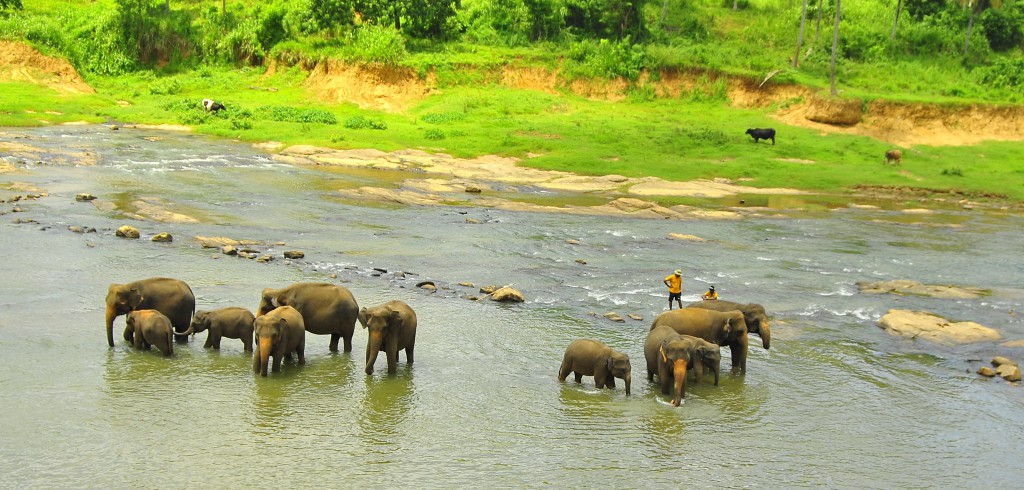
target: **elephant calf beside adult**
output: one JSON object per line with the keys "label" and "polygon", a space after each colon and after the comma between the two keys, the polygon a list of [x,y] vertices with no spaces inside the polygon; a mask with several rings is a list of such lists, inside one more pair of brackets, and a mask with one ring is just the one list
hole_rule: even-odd
{"label": "elephant calf beside adult", "polygon": [[735,302],[722,300],[715,300],[711,301],[699,301],[688,304],[686,308],[699,308],[723,312],[730,311],[742,311],[749,333],[756,334],[761,337],[764,349],[769,349],[771,335],[768,318],[765,309],[762,305],[753,303],[743,304]]}
{"label": "elephant calf beside adult", "polygon": [[128,313],[124,335],[125,340],[134,344],[137,349],[148,350],[151,346],[155,346],[166,356],[171,356],[173,352],[173,329],[170,319],[158,311],[150,309],[136,310]]}
{"label": "elephant calf beside adult", "polygon": [[705,368],[714,372],[714,384],[718,386],[721,356],[719,345],[688,335],[681,335],[669,326],[662,325],[652,329],[645,340],[644,349],[648,372],[648,380],[653,381],[653,374],[657,371],[663,394],[669,394],[674,386],[673,406],[679,406],[685,394],[685,383],[688,369],[692,368],[697,384],[702,381]]}
{"label": "elephant calf beside adult", "polygon": [[281,289],[264,289],[256,316],[264,315],[279,306],[292,306],[302,315],[306,331],[313,334],[324,335],[331,334],[330,351],[337,352],[339,339],[344,339],[344,352],[352,352],[352,339],[359,310],[357,303],[350,291],[343,287],[327,283],[296,283]]}
{"label": "elephant calf beside adult", "polygon": [[359,310],[358,319],[361,325],[368,330],[365,371],[369,376],[373,371],[373,367],[379,352],[383,348],[387,357],[388,373],[393,374],[397,372],[397,365],[399,352],[404,349],[406,353],[407,363],[411,365],[413,360],[417,323],[416,314],[408,304],[396,300],[371,308],[363,308]]}
{"label": "elephant calf beside adult", "polygon": [[684,308],[661,313],[652,324],[651,331],[661,326],[669,326],[682,335],[690,335],[724,347],[729,347],[732,361],[732,369],[739,369],[741,373],[745,373],[748,348],[748,331],[743,314],[739,311],[720,312],[712,310],[696,308]]}
{"label": "elephant calf beside adult", "polygon": [[590,339],[579,339],[572,342],[566,349],[558,375],[559,381],[564,381],[570,373],[575,373],[575,381],[580,384],[583,376],[594,376],[596,388],[615,388],[614,378],[624,379],[626,395],[630,395],[631,383],[631,368],[628,356],[612,349],[602,342]]}
{"label": "elephant calf beside adult", "polygon": [[188,330],[192,316],[195,310],[195,297],[190,287],[184,282],[177,279],[156,277],[140,280],[125,284],[110,284],[106,298],[106,332],[109,346],[113,348],[113,322],[117,316],[128,314],[133,311],[150,309],[158,311],[168,318],[179,340],[188,340],[184,332]]}
{"label": "elephant calf beside adult", "polygon": [[245,308],[239,307],[227,307],[214,310],[203,310],[196,312],[188,329],[184,334],[186,335],[208,331],[207,338],[204,348],[220,349],[220,345],[222,337],[240,339],[246,352],[253,352],[254,314]]}

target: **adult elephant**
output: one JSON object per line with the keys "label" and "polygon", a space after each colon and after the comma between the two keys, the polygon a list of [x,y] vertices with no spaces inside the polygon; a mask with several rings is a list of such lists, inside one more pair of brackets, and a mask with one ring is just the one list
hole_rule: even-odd
{"label": "adult elephant", "polygon": [[630,395],[631,381],[631,368],[628,356],[623,353],[616,351],[600,341],[589,339],[579,339],[572,342],[566,349],[558,375],[559,381],[564,381],[570,373],[574,373],[576,382],[580,384],[584,375],[594,377],[597,388],[615,388],[614,378],[624,379],[626,395]]}
{"label": "adult elephant", "polygon": [[715,372],[715,385],[718,386],[718,375],[721,359],[720,346],[696,337],[680,334],[677,338],[669,338],[662,341],[655,355],[663,394],[670,394],[670,389],[674,387],[672,405],[678,407],[685,394],[685,385],[687,370],[692,368],[697,383],[701,383],[705,367]]}
{"label": "adult elephant", "polygon": [[137,349],[148,350],[151,346],[155,346],[166,356],[171,356],[173,352],[173,331],[170,319],[158,311],[150,309],[136,310],[128,313],[124,335],[125,340],[134,344]]}
{"label": "adult elephant", "polygon": [[382,347],[387,357],[388,374],[396,374],[399,352],[404,349],[406,354],[407,362],[410,366],[413,362],[413,358],[417,323],[416,313],[404,302],[395,300],[372,308],[360,308],[358,315],[358,320],[362,326],[368,330],[365,371],[369,376],[373,371],[373,366]]}
{"label": "adult elephant", "polygon": [[741,373],[745,373],[748,348],[748,332],[743,314],[739,311],[721,312],[698,308],[684,308],[661,313],[652,324],[651,330],[663,325],[671,327],[679,334],[693,336],[721,346],[729,346],[732,360],[732,369],[739,369]]}
{"label": "adult elephant", "polygon": [[145,279],[125,284],[110,284],[106,298],[106,332],[109,346],[114,347],[112,328],[114,319],[118,316],[127,314],[132,311],[150,309],[158,311],[169,318],[178,340],[188,340],[184,333],[189,327],[191,318],[195,310],[195,297],[190,287],[184,282],[177,279],[157,277]]}
{"label": "adult elephant", "polygon": [[227,337],[241,340],[245,352],[253,352],[254,314],[245,308],[239,307],[226,307],[213,310],[203,310],[196,312],[185,335],[208,331],[207,339],[204,347],[219,350],[222,338]]}
{"label": "adult elephant", "polygon": [[769,349],[771,335],[769,325],[769,320],[766,314],[765,309],[762,305],[753,303],[743,304],[731,301],[717,300],[712,301],[697,301],[686,306],[689,308],[699,308],[724,312],[737,310],[742,312],[749,332],[760,336],[764,349]]}
{"label": "adult elephant", "polygon": [[294,352],[298,355],[298,365],[305,365],[304,350],[305,332],[303,317],[296,309],[290,306],[282,306],[257,317],[254,323],[254,333],[257,341],[253,358],[253,371],[264,377],[268,375],[269,357],[273,357],[272,372],[280,372],[283,358]]}
{"label": "adult elephant", "polygon": [[293,306],[302,316],[307,332],[322,335],[331,334],[330,351],[337,352],[339,339],[344,338],[344,352],[352,352],[352,339],[359,308],[356,301],[350,291],[343,287],[327,283],[295,283],[281,289],[263,289],[262,298],[256,316],[265,314],[279,306]]}

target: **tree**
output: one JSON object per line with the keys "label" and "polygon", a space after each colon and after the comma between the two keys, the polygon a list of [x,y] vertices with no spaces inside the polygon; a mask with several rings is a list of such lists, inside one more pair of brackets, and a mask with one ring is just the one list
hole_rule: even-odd
{"label": "tree", "polygon": [[23,9],[22,0],[0,0],[0,10],[10,9],[15,10],[19,10]]}
{"label": "tree", "polygon": [[963,55],[966,56],[969,48],[970,38],[976,15],[989,8],[1001,8],[1002,4],[1002,0],[966,0],[966,6],[970,11],[964,46]]}
{"label": "tree", "polygon": [[833,97],[838,96],[835,80],[835,70],[838,45],[838,37],[840,18],[840,0],[836,0],[835,5],[835,17],[832,49],[830,73],[830,85],[831,89],[830,92]]}
{"label": "tree", "polygon": [[897,4],[896,9],[894,21],[891,36],[891,40],[894,40],[896,34],[898,22],[902,7],[902,0],[897,0]]}
{"label": "tree", "polygon": [[800,26],[796,48],[796,51],[791,65],[795,68],[798,67],[799,63],[800,52],[802,45],[803,40],[808,0],[803,0],[803,4],[801,18]]}
{"label": "tree", "polygon": [[823,4],[823,0],[819,0],[816,16],[817,17],[816,21],[816,25],[815,42],[817,42],[819,38],[820,29],[821,25],[821,16]]}

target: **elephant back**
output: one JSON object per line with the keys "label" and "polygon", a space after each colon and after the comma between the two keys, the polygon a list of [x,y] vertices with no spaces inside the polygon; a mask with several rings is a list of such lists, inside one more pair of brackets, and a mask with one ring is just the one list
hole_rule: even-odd
{"label": "elephant back", "polygon": [[279,303],[292,306],[300,312],[305,323],[306,330],[315,334],[346,333],[350,336],[354,328],[359,310],[355,298],[347,288],[329,283],[300,283],[290,286],[286,292],[281,292],[279,297],[288,298]]}

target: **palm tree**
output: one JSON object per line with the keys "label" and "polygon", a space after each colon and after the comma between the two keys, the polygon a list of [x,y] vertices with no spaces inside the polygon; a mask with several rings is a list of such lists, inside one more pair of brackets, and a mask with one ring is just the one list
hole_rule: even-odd
{"label": "palm tree", "polygon": [[961,5],[963,5],[970,10],[970,14],[965,38],[965,42],[963,55],[966,56],[969,48],[970,36],[972,31],[974,20],[977,14],[989,8],[1002,8],[1002,0],[965,0],[961,0]]}
{"label": "palm tree", "polygon": [[792,65],[795,69],[799,64],[800,51],[802,44],[803,40],[806,15],[808,0],[803,0],[803,6],[800,27],[799,31],[798,38],[795,55],[793,59]]}
{"label": "palm tree", "polygon": [[840,0],[835,0],[835,11],[836,9],[835,17],[832,50],[830,74],[831,95],[834,97],[838,96],[835,81],[835,69],[838,44],[838,37],[840,18]]}
{"label": "palm tree", "polygon": [[902,4],[902,0],[897,0],[897,5],[895,15],[894,22],[891,35],[891,40],[894,40],[896,34],[898,21],[901,11]]}

